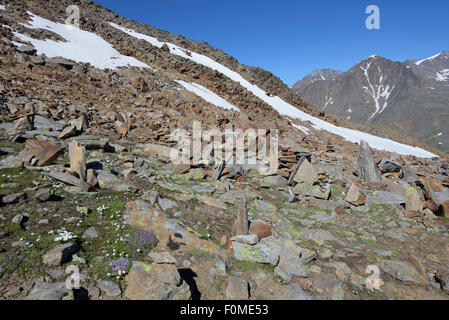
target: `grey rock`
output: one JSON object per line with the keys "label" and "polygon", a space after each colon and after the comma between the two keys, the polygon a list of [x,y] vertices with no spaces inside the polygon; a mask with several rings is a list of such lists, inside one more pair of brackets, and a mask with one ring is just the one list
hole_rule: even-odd
{"label": "grey rock", "polygon": [[30,55],[34,55],[32,54],[36,53],[36,49],[32,46],[28,45],[22,45],[16,48],[18,52],[24,53]]}
{"label": "grey rock", "polygon": [[365,182],[381,182],[381,178],[379,172],[378,172],[374,162],[370,148],[367,142],[362,140],[360,143],[360,149],[358,161],[360,176]]}
{"label": "grey rock", "polygon": [[382,173],[397,172],[399,172],[402,168],[402,166],[394,161],[389,159],[385,159],[384,157],[378,165]]}
{"label": "grey rock", "polygon": [[317,179],[318,175],[316,170],[312,164],[306,159],[304,160],[303,160],[296,173],[294,178],[293,179],[294,181],[299,183],[308,182],[312,183]]}
{"label": "grey rock", "polygon": [[278,175],[273,175],[275,176],[268,176],[263,178],[263,186],[269,187],[272,186],[279,187],[286,186],[288,181],[287,179],[283,177]]}
{"label": "grey rock", "polygon": [[57,64],[62,66],[66,69],[68,70],[72,70],[76,64],[76,63],[67,59],[60,57],[54,57],[56,58],[51,58],[48,60],[52,63]]}
{"label": "grey rock", "polygon": [[384,191],[381,191],[377,192],[372,195],[368,195],[366,198],[366,203],[379,204],[384,204],[397,205],[404,204],[405,202],[405,197],[399,194],[397,194],[390,192]]}
{"label": "grey rock", "polygon": [[300,279],[300,278],[304,278],[308,276],[308,269],[304,265],[301,260],[299,256],[289,255],[281,255],[279,262],[274,271],[278,275],[288,283],[288,282]]}
{"label": "grey rock", "polygon": [[330,274],[323,273],[319,273],[312,278],[312,287],[318,291],[321,294],[332,300],[344,300],[345,296],[344,295],[344,290],[341,283],[334,275]]}
{"label": "grey rock", "polygon": [[382,261],[379,266],[381,270],[389,274],[394,278],[407,283],[412,283],[418,285],[424,286],[428,285],[427,279],[421,274],[419,272],[414,266],[407,262],[401,261],[388,260],[386,261]]}
{"label": "grey rock", "polygon": [[36,192],[35,197],[39,202],[45,202],[50,200],[53,195],[52,189],[46,188],[44,189],[40,189]]}
{"label": "grey rock", "polygon": [[43,263],[50,265],[58,265],[66,263],[72,261],[72,256],[80,250],[80,247],[75,243],[64,243],[66,244],[61,244],[54,247],[46,254],[43,257]]}
{"label": "grey rock", "polygon": [[156,190],[149,190],[145,191],[142,197],[142,199],[148,201],[153,205],[157,202],[159,196],[159,192]]}
{"label": "grey rock", "polygon": [[191,300],[191,291],[189,286],[184,280],[181,285],[174,288],[168,295],[167,301],[168,300],[177,300],[184,301]]}
{"label": "grey rock", "polygon": [[111,297],[116,297],[121,295],[121,290],[119,286],[115,283],[111,281],[102,280],[97,283],[97,285],[98,287],[104,295]]}
{"label": "grey rock", "polygon": [[269,264],[273,265],[277,265],[279,258],[279,251],[274,250],[268,246],[264,244],[259,243],[253,246],[237,242],[233,242],[234,256],[237,260],[246,261],[257,263]]}
{"label": "grey rock", "polygon": [[237,235],[233,237],[232,236],[231,241],[235,241],[241,243],[252,245],[253,245],[257,244],[258,240],[258,236],[256,235]]}
{"label": "grey rock", "polygon": [[222,261],[216,258],[213,259],[214,266],[209,270],[209,274],[213,276],[226,276],[226,264]]}
{"label": "grey rock", "polygon": [[165,212],[171,209],[178,207],[178,204],[174,201],[167,199],[158,197],[158,203],[162,210]]}
{"label": "grey rock", "polygon": [[225,295],[226,293],[226,298],[231,299],[235,299],[239,300],[248,299],[249,297],[248,286],[248,282],[245,280],[239,277],[234,276],[230,276],[227,281],[227,285]]}
{"label": "grey rock", "polygon": [[96,170],[98,183],[100,189],[110,190],[120,192],[127,192],[134,191],[137,189],[129,184],[123,183],[118,179],[118,177],[111,173],[103,170],[98,170],[97,172]]}
{"label": "grey rock", "polygon": [[441,285],[441,289],[446,292],[449,293],[449,269],[443,267],[439,269],[438,270],[435,276],[435,277]]}
{"label": "grey rock", "polygon": [[21,224],[27,221],[28,219],[28,217],[26,215],[22,214],[19,214],[15,215],[11,221],[14,224]]}
{"label": "grey rock", "polygon": [[35,115],[34,120],[34,126],[37,130],[42,131],[49,131],[47,130],[56,131],[61,131],[65,128],[65,124],[47,118],[40,115]]}
{"label": "grey rock", "polygon": [[227,192],[220,196],[219,200],[226,203],[233,204],[237,204],[238,200],[242,200],[245,198],[249,201],[251,201],[258,198],[259,196],[257,193],[247,190],[234,189]]}
{"label": "grey rock", "polygon": [[22,200],[26,199],[27,196],[26,193],[21,192],[23,193],[18,193],[5,196],[2,198],[2,202],[5,204],[13,204],[17,203]]}
{"label": "grey rock", "polygon": [[40,282],[35,285],[33,289],[28,296],[23,299],[26,300],[61,300],[68,295],[71,290],[67,289],[65,282],[52,283]]}
{"label": "grey rock", "polygon": [[85,239],[94,239],[99,237],[98,233],[95,227],[90,227],[84,232],[82,237]]}
{"label": "grey rock", "polygon": [[165,251],[166,252],[152,252],[147,256],[152,259],[154,263],[161,264],[175,264],[178,262],[177,261],[169,252]]}
{"label": "grey rock", "polygon": [[167,299],[172,291],[178,286],[181,280],[180,275],[175,266],[171,264],[146,264],[142,262],[134,261],[131,269],[125,280],[126,280],[127,286],[125,293],[125,297],[132,300],[158,300]]}
{"label": "grey rock", "polygon": [[289,284],[286,289],[286,292],[278,299],[281,300],[311,300],[312,298],[311,296],[304,292],[299,284],[295,283],[293,284]]}
{"label": "grey rock", "polygon": [[31,55],[30,60],[33,64],[40,65],[44,65],[45,61],[41,56],[32,56]]}

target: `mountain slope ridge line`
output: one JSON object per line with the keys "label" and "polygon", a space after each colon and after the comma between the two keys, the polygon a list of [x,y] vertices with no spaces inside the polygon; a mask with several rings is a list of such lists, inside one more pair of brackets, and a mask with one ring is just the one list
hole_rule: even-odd
{"label": "mountain slope ridge line", "polygon": [[[183,57],[222,73],[234,81],[239,83],[245,88],[266,103],[275,109],[279,114],[303,121],[308,121],[312,123],[313,128],[320,130],[325,130],[342,137],[346,140],[355,143],[360,143],[361,140],[365,140],[373,148],[397,153],[407,155],[414,155],[418,157],[427,158],[437,157],[438,156],[420,148],[406,145],[384,138],[382,138],[355,130],[336,126],[325,121],[309,115],[286,102],[277,96],[273,97],[268,96],[266,92],[257,86],[252,84],[236,72],[205,56],[197,53],[186,50],[176,45],[166,42],[166,44],[170,50],[170,53]],[[161,48],[164,44],[155,38],[118,25],[109,21],[111,26],[135,38],[144,40],[155,46]]]}

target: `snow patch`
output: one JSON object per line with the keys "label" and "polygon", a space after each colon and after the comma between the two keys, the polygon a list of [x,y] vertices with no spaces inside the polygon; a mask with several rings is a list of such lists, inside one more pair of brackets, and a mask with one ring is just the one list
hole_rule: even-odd
{"label": "snow patch", "polygon": [[7,8],[3,5],[0,5],[0,10],[1,10],[5,11],[6,9]]}
{"label": "snow patch", "polygon": [[444,69],[439,72],[437,72],[435,80],[436,79],[438,81],[445,81],[449,80],[449,69]]}
{"label": "snow patch", "polygon": [[[369,69],[372,64],[371,60],[365,67],[361,66],[360,67],[363,71],[368,83],[369,87],[363,86],[364,91],[370,95],[374,101],[376,110],[369,119],[370,120],[375,116],[382,113],[386,109],[388,105],[388,100],[391,93],[395,87],[390,88],[389,85],[384,86],[383,81],[385,80],[381,71],[379,67],[378,68],[380,75],[379,83],[372,85],[368,72]],[[381,98],[383,98],[383,104],[381,107]]]}
{"label": "snow patch", "polygon": [[79,29],[72,26],[60,23],[56,23],[36,15],[28,11],[28,14],[32,17],[31,25],[21,24],[29,29],[44,29],[56,33],[68,42],[60,42],[49,40],[38,40],[17,32],[13,32],[16,37],[25,42],[31,42],[36,49],[38,54],[45,54],[48,58],[61,57],[78,62],[89,63],[93,66],[102,69],[115,69],[119,67],[129,67],[152,68],[132,57],[122,55],[112,47],[112,45],[96,34]]}
{"label": "snow patch", "polygon": [[177,83],[181,85],[187,90],[195,94],[200,97],[204,100],[214,105],[228,110],[232,110],[239,111],[239,108],[229,103],[224,99],[220,97],[213,92],[206,88],[198,84],[194,83],[188,83],[181,80],[176,80]]}
{"label": "snow patch", "polygon": [[[283,115],[305,122],[309,121],[314,129],[319,130],[324,130],[342,137],[346,140],[354,143],[358,143],[362,140],[366,141],[372,148],[379,150],[383,150],[400,154],[409,155],[425,158],[437,157],[436,155],[417,147],[414,147],[376,136],[355,130],[336,126],[320,119],[312,116],[300,110],[276,96],[267,96],[266,92],[249,82],[236,72],[222,65],[208,57],[194,52],[190,52],[174,44],[166,43],[169,48],[171,53],[188,59],[222,73],[234,81],[239,83],[249,91]],[[145,40],[154,45],[160,47],[164,44],[153,37],[135,32],[134,30],[122,27],[110,22],[110,25],[136,38]],[[386,97],[390,94],[384,93]]]}
{"label": "snow patch", "polygon": [[415,64],[419,66],[419,64],[420,66],[423,62],[432,60],[436,58],[442,54],[441,52],[431,57],[415,62]]}
{"label": "snow patch", "polygon": [[325,98],[325,103],[323,108],[322,111],[324,111],[328,105],[332,104],[334,103],[333,98],[334,97],[330,97],[328,98],[327,94]]}
{"label": "snow patch", "polygon": [[303,132],[304,134],[308,135],[310,131],[309,129],[305,127],[300,125],[294,124],[290,122],[291,125],[296,128]]}

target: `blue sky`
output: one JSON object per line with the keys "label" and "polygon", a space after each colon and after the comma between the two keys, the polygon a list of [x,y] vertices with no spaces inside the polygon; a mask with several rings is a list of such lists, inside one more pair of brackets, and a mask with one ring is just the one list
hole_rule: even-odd
{"label": "blue sky", "polygon": [[[373,54],[377,54],[396,61],[426,58],[444,50],[449,50],[449,0],[428,0],[424,1],[408,0],[317,0],[313,1],[293,0],[166,0],[160,1],[126,0],[94,0],[125,17],[198,41],[205,41],[236,58],[240,63],[257,66],[272,72],[290,86],[316,68],[330,68],[345,71],[361,60]],[[373,4],[380,8],[380,30],[367,30],[364,22],[368,16],[365,12],[366,7]]]}

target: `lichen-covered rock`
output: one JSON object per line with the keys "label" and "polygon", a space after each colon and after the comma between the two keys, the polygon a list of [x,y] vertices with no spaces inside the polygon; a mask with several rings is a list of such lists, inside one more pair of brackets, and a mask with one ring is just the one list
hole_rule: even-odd
{"label": "lichen-covered rock", "polygon": [[154,263],[150,264],[134,261],[129,273],[125,279],[127,286],[125,293],[125,297],[132,300],[157,300],[168,299],[172,291],[174,291],[180,283],[181,279],[180,275],[175,266],[170,264],[158,264]]}

